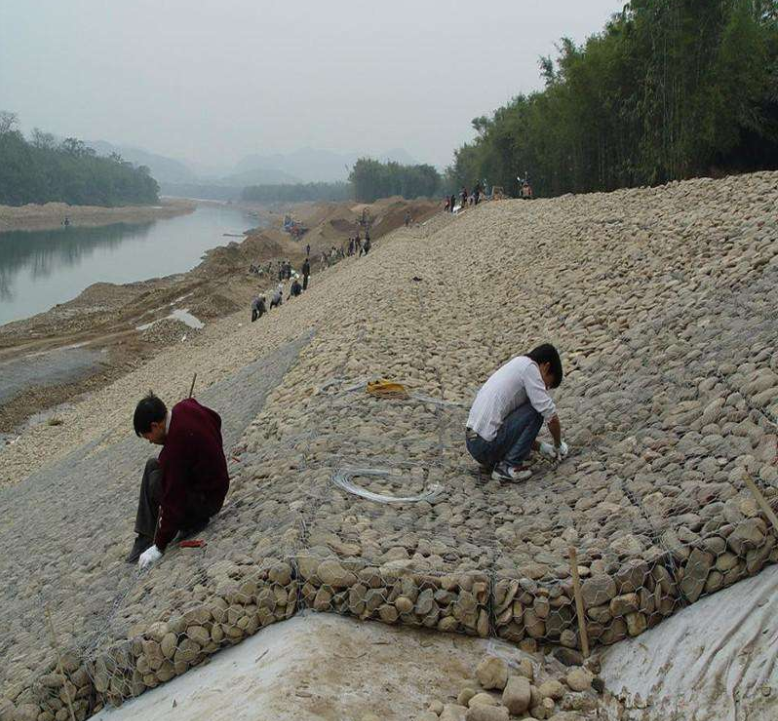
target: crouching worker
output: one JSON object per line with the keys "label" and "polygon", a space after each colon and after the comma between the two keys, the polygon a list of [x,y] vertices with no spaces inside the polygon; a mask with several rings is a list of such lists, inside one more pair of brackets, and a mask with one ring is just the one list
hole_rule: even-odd
{"label": "crouching worker", "polygon": [[251,308],[252,312],[251,321],[254,322],[259,318],[261,318],[263,314],[267,312],[265,296],[263,295],[259,295],[253,299]]}
{"label": "crouching worker", "polygon": [[[554,403],[548,392],[552,388],[556,388],[562,383],[563,373],[560,356],[552,344],[543,344],[527,354],[512,359],[497,370],[480,389],[470,410],[466,431],[466,445],[469,453],[481,466],[492,471],[492,480],[513,482],[525,480],[532,475],[524,463],[531,450],[537,450],[548,459],[562,459],[568,454],[568,447],[561,439],[561,427]],[[545,419],[553,439],[553,445],[535,441]]]}
{"label": "crouching worker", "polygon": [[178,532],[183,539],[204,530],[212,516],[220,511],[229,486],[228,469],[223,449],[220,415],[191,398],[179,402],[169,412],[161,399],[150,393],[136,407],[133,421],[136,434],[153,444],[164,446],[158,458],[151,457],[146,464],[142,479],[135,526],[137,537],[127,561],[131,563],[138,561],[141,569],[157,562]]}

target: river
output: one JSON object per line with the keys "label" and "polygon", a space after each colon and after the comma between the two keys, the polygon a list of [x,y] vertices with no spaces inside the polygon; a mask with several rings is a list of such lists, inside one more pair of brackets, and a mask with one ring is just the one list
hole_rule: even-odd
{"label": "river", "polygon": [[257,218],[234,208],[201,204],[190,214],[139,224],[117,224],[100,227],[73,227],[41,231],[15,231],[0,233],[0,324],[29,317],[75,297],[90,285],[97,282],[126,283],[183,272],[197,266],[206,250],[243,239],[224,235],[241,233],[259,222]]}

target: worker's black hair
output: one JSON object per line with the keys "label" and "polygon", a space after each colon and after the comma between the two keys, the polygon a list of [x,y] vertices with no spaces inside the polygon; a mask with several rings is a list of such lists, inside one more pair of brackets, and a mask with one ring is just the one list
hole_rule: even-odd
{"label": "worker's black hair", "polygon": [[537,347],[526,355],[539,365],[546,363],[550,363],[550,371],[553,376],[554,380],[552,384],[552,388],[556,388],[560,386],[563,378],[563,370],[561,360],[558,352],[552,344],[546,343]]}
{"label": "worker's black hair", "polygon": [[156,396],[150,391],[148,395],[138,402],[134,413],[133,422],[136,435],[140,437],[143,434],[151,431],[151,424],[155,422],[160,422],[164,420],[167,413],[167,409],[163,401]]}

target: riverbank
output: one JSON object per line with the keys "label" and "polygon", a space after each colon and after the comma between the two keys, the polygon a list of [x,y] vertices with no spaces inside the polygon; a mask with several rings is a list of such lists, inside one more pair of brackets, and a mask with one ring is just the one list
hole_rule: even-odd
{"label": "riverbank", "polygon": [[[192,343],[202,328],[187,325],[186,318],[209,325],[215,320],[243,309],[248,317],[250,300],[260,291],[269,293],[277,283],[277,267],[260,275],[250,272],[250,266],[264,266],[283,258],[299,269],[305,257],[305,246],[310,243],[314,280],[324,266],[321,254],[341,245],[350,234],[355,234],[364,207],[347,204],[325,203],[294,206],[290,211],[311,228],[302,241],[295,241],[280,228],[285,213],[281,209],[270,214],[261,207],[241,208],[272,227],[250,232],[239,243],[229,237],[214,242],[228,242],[206,252],[205,259],[192,271],[126,284],[94,283],[75,298],[29,318],[0,325],[0,374],[5,378],[0,391],[0,434],[12,441],[27,418],[68,402],[81,394],[96,391],[144,363],[173,344]],[[405,201],[393,198],[366,207],[373,222],[373,238],[377,239],[403,224],[406,210],[421,221],[438,211],[435,202]],[[32,362],[46,371],[34,376],[22,371]],[[95,358],[95,363],[84,365],[83,358]],[[73,357],[78,355],[77,373],[73,368]]]}
{"label": "riverbank", "polygon": [[0,232],[16,230],[43,230],[61,227],[66,217],[70,219],[71,224],[75,226],[99,226],[117,223],[140,223],[192,212],[196,207],[196,202],[184,199],[162,199],[159,205],[146,206],[105,207],[97,206],[72,206],[65,203],[30,204],[22,206],[8,206],[0,205]]}

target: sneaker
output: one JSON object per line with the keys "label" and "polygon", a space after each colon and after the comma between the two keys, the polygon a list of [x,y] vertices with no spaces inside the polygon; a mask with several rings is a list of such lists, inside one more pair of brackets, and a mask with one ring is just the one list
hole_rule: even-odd
{"label": "sneaker", "polygon": [[137,562],[141,554],[153,545],[153,539],[143,535],[137,534],[134,544],[130,553],[126,558],[126,562],[132,564]]}
{"label": "sneaker", "polygon": [[523,466],[511,466],[501,461],[494,469],[491,476],[492,479],[497,481],[518,482],[528,480],[532,475],[532,471]]}

